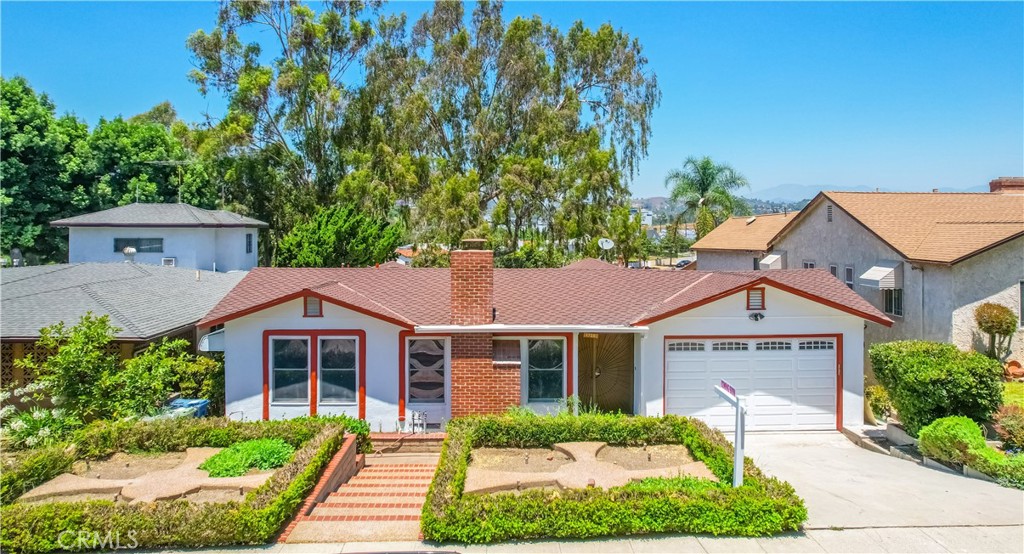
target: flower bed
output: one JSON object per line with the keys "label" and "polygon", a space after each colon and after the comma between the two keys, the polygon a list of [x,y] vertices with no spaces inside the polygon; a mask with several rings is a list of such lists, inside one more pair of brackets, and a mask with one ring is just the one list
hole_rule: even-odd
{"label": "flower bed", "polygon": [[[696,420],[672,416],[657,418],[610,415],[586,415],[530,416],[521,414],[465,418],[452,421],[422,515],[422,533],[427,540],[478,543],[537,538],[575,538],[669,532],[756,536],[796,530],[807,517],[806,507],[788,483],[764,475],[748,458],[745,462],[743,487],[731,488],[733,448],[721,433]],[[527,490],[517,493],[463,494],[468,466],[474,447],[549,447],[557,442],[596,441],[617,445],[683,444],[719,478],[720,482],[690,478],[648,479],[609,489]]]}
{"label": "flower bed", "polygon": [[[110,547],[110,541],[133,548],[192,547],[264,543],[272,538],[297,509],[341,444],[345,433],[357,433],[364,448],[368,443],[368,427],[362,421],[336,417],[264,422],[236,422],[220,418],[138,422],[96,423],[78,432],[70,443],[22,453],[8,462],[0,478],[4,506],[0,512],[4,524],[0,530],[0,549],[14,552],[42,552]],[[105,501],[30,503],[9,503],[20,494],[68,470],[76,460],[101,458],[117,452],[172,452],[200,446],[226,447],[244,440],[281,439],[296,448],[294,456],[262,485],[249,493],[243,501],[197,504],[182,500],[128,504]]]}

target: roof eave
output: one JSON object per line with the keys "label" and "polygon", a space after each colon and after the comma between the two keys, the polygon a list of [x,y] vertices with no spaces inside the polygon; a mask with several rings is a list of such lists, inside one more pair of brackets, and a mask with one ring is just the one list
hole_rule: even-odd
{"label": "roof eave", "polygon": [[878,324],[888,327],[893,326],[893,320],[883,315],[864,312],[833,301],[781,283],[767,277],[761,277],[753,281],[683,306],[633,322],[631,325],[648,325],[724,298],[759,285],[767,285],[816,302]]}
{"label": "roof eave", "polygon": [[167,224],[145,223],[77,223],[69,222],[55,221],[50,223],[50,227],[63,228],[81,227],[90,228],[101,228],[105,227],[110,228],[269,228],[269,224],[265,223],[234,223],[226,224],[194,223],[177,223]]}
{"label": "roof eave", "polygon": [[197,323],[196,327],[210,327],[221,324],[294,300],[305,297],[315,297],[325,302],[369,316],[406,329],[413,329],[416,325],[410,321],[405,321],[371,311],[367,309],[329,297],[308,288],[300,290],[251,307],[240,310],[211,319],[204,318]]}

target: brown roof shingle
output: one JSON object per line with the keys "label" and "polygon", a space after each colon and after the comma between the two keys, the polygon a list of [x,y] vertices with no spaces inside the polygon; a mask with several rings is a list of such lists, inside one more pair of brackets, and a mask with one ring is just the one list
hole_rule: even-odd
{"label": "brown roof shingle", "polygon": [[799,212],[783,213],[763,214],[755,216],[740,216],[729,218],[695,243],[690,249],[697,250],[725,250],[766,251],[770,242],[786,224],[793,220]]}
{"label": "brown roof shingle", "polygon": [[[827,192],[823,192],[812,201],[812,205],[828,200],[851,216],[908,260],[925,262],[953,264],[1018,236],[1024,236],[1024,195],[987,193]],[[798,219],[781,231],[776,240],[798,224]],[[809,213],[811,205],[802,212]]]}

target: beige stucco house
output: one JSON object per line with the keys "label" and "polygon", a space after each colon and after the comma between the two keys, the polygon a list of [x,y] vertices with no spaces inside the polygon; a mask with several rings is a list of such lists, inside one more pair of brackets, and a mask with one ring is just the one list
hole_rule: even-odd
{"label": "beige stucco house", "polygon": [[[989,193],[946,193],[822,192],[768,240],[758,267],[763,270],[810,267],[825,268],[896,322],[890,327],[869,326],[865,333],[865,345],[899,339],[921,339],[951,342],[962,348],[985,349],[988,338],[977,331],[973,313],[977,306],[987,301],[1005,305],[1021,317],[1024,306],[1024,178],[1002,178],[991,181]],[[699,269],[749,270],[752,263],[747,243],[737,239],[732,264],[724,263],[729,257],[718,253],[708,258],[705,250],[698,250]],[[1010,340],[1008,359],[1024,360],[1024,328],[1020,327]],[[722,226],[700,241],[713,244],[736,233],[736,229]]]}
{"label": "beige stucco house", "polygon": [[781,230],[785,225],[793,220],[799,212],[779,213],[732,217],[723,222],[710,233],[696,242],[690,249],[696,252],[697,269],[706,271],[727,270],[758,270],[760,262],[770,251],[769,243]]}

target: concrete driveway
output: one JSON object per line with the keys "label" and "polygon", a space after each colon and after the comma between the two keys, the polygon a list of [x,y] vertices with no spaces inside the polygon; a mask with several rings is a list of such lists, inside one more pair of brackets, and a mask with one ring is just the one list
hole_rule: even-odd
{"label": "concrete driveway", "polygon": [[1002,487],[995,484],[923,467],[914,463],[860,448],[839,433],[796,433],[792,434],[747,434],[746,454],[765,472],[789,482],[805,501],[809,514],[807,529],[885,527],[921,527],[1021,525],[1024,521],[1024,491]]}

